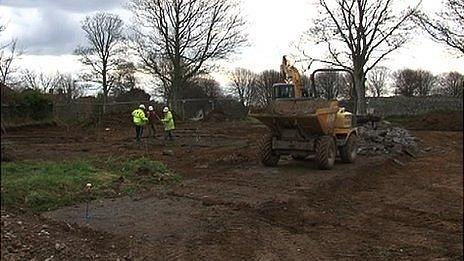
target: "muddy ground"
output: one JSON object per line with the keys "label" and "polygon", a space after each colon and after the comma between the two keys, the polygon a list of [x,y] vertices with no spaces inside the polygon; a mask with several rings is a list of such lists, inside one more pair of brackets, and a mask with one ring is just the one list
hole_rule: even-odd
{"label": "muddy ground", "polygon": [[[109,260],[313,260],[354,259],[461,260],[463,256],[463,161],[462,132],[434,131],[413,131],[414,135],[421,139],[422,152],[413,157],[407,154],[359,158],[355,165],[338,163],[332,171],[317,171],[313,160],[298,161],[283,159],[276,168],[266,168],[259,165],[255,157],[255,141],[267,131],[264,126],[247,122],[205,123],[181,124],[176,133],[179,139],[166,147],[160,140],[146,140],[141,147],[134,144],[130,127],[119,124],[104,126],[97,132],[92,128],[50,127],[15,130],[2,137],[2,143],[7,142],[10,148],[9,155],[12,159],[52,160],[120,156],[134,157],[143,155],[166,163],[168,167],[182,176],[182,183],[167,187],[155,187],[150,191],[131,197],[101,200],[90,203],[91,215],[90,223],[86,226],[84,218],[84,205],[73,206],[46,213],[39,216],[23,210],[2,208],[2,260]],[[165,152],[172,149],[173,155]]]}

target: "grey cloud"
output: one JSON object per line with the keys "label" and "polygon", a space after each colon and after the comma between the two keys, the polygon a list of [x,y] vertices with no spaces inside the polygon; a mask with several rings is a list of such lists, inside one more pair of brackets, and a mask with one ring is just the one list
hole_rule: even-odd
{"label": "grey cloud", "polygon": [[[19,43],[25,50],[27,54],[48,55],[72,54],[75,48],[80,44],[85,44],[85,38],[81,29],[80,20],[95,11],[101,11],[116,12],[121,11],[121,4],[124,0],[65,0],[61,1],[47,0],[0,0],[1,5],[12,7],[13,15],[11,22],[17,25],[19,28],[14,34],[18,39]],[[33,23],[33,19],[28,19],[27,13],[37,11],[41,19],[38,23]]]}
{"label": "grey cloud", "polygon": [[0,4],[5,6],[23,8],[30,8],[59,9],[64,11],[75,12],[82,12],[82,13],[94,11],[100,11],[112,9],[119,8],[127,1],[123,0],[1,0]]}
{"label": "grey cloud", "polygon": [[36,24],[29,24],[22,28],[20,33],[18,36],[18,40],[25,49],[26,53],[31,54],[48,54],[52,55],[69,54],[73,52],[79,42],[82,42],[83,36],[80,26],[79,21],[76,21],[69,17],[69,14],[63,11],[48,9],[40,9],[41,22]]}

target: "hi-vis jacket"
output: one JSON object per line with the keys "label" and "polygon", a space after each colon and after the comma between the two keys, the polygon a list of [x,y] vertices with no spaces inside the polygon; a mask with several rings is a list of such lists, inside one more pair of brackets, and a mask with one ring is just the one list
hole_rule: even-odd
{"label": "hi-vis jacket", "polygon": [[138,126],[140,126],[144,125],[148,122],[148,118],[145,116],[145,112],[142,109],[138,108],[140,109],[136,109],[132,112],[133,120],[134,124]]}
{"label": "hi-vis jacket", "polygon": [[171,111],[169,111],[164,114],[164,118],[161,121],[163,122],[165,131],[174,130],[175,128],[174,120],[172,115]]}

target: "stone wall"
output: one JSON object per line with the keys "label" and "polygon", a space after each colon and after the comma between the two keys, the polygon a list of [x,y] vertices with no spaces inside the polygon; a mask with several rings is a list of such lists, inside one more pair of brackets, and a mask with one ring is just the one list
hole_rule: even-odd
{"label": "stone wall", "polygon": [[402,115],[418,115],[433,111],[463,111],[463,99],[459,98],[435,96],[425,97],[413,97],[395,96],[393,97],[371,97],[367,98],[367,108],[373,108],[375,115],[383,116]]}

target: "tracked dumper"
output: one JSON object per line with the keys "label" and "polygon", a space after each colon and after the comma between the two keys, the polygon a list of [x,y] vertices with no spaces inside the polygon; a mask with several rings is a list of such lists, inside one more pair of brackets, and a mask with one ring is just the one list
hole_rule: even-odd
{"label": "tracked dumper", "polygon": [[[274,100],[266,109],[253,111],[250,115],[260,121],[268,127],[270,131],[259,143],[258,157],[261,163],[266,166],[276,166],[282,155],[290,155],[298,161],[314,154],[317,165],[320,169],[331,169],[334,165],[338,150],[342,162],[351,163],[355,161],[357,154],[357,130],[355,126],[355,117],[340,106],[337,100],[330,101],[305,97],[295,97],[295,88],[300,87],[287,83],[273,84]],[[314,89],[314,74],[340,70],[323,69],[315,71],[311,76],[311,81]],[[304,89],[298,92],[304,94]]]}

